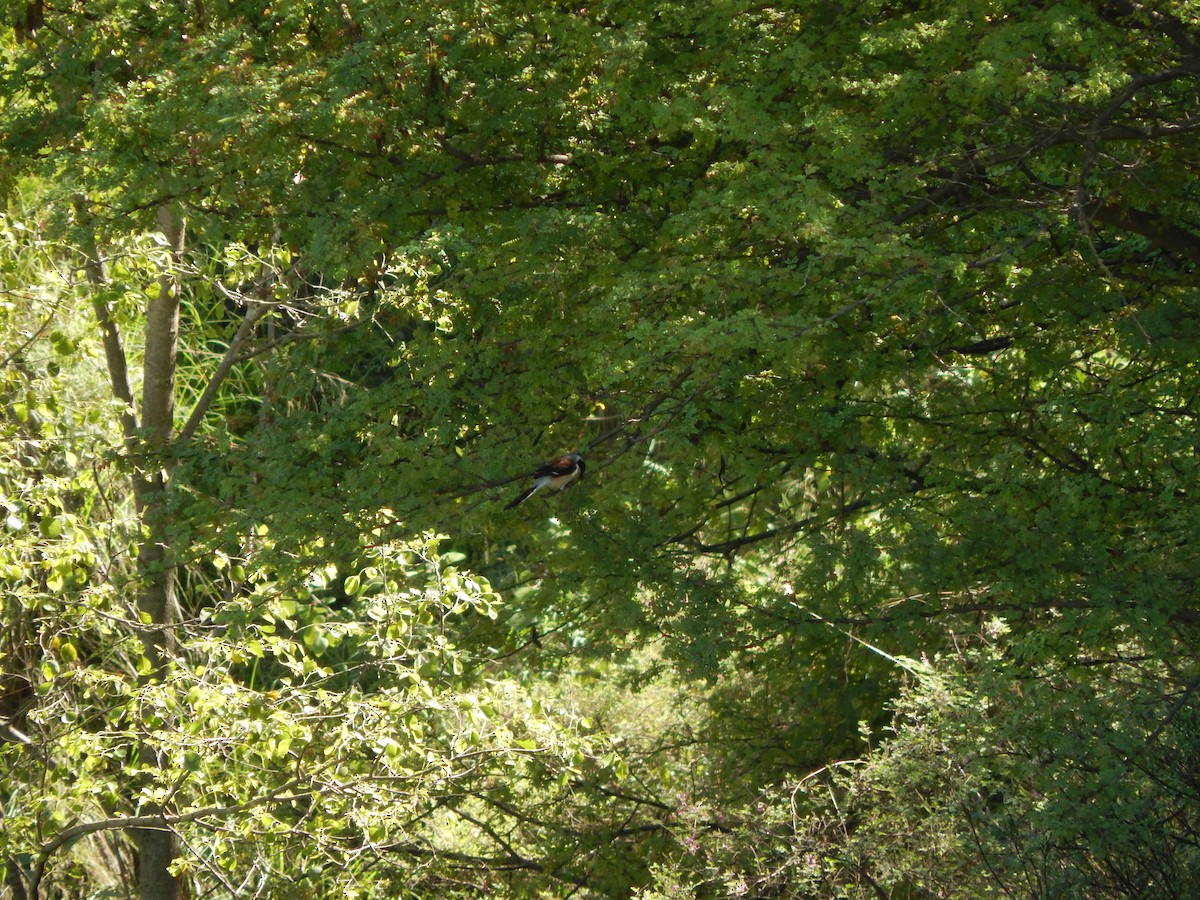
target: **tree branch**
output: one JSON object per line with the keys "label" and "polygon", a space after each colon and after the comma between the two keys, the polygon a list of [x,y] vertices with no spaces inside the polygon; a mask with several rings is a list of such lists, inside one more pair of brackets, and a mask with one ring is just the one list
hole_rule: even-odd
{"label": "tree branch", "polygon": [[1130,208],[1123,208],[1097,201],[1092,208],[1090,217],[1092,221],[1138,234],[1146,238],[1160,248],[1184,254],[1196,262],[1200,262],[1200,235],[1180,227],[1144,211]]}
{"label": "tree branch", "polygon": [[[107,301],[101,295],[101,291],[108,286],[107,275],[96,245],[94,234],[88,230],[85,239],[83,268],[86,277],[92,288],[91,303],[104,347],[111,388],[114,396],[124,404],[121,416],[122,431],[126,439],[130,440],[135,436],[138,426],[135,402],[127,362],[119,330]],[[76,197],[76,208],[81,218],[87,217],[83,198]]]}
{"label": "tree branch", "polygon": [[1151,28],[1167,36],[1187,56],[1200,56],[1200,48],[1189,33],[1186,25],[1177,17],[1138,5],[1130,0],[1105,0],[1100,4],[1102,16],[1107,19],[1118,18],[1126,18],[1134,20],[1133,27],[1140,27],[1136,20],[1140,14]]}
{"label": "tree branch", "polygon": [[181,440],[186,441],[191,439],[211,406],[222,384],[232,369],[239,361],[239,351],[252,332],[257,322],[273,306],[269,303],[250,301],[246,313],[221,360],[197,401],[179,435]]}
{"label": "tree branch", "polygon": [[[790,536],[834,518],[857,512],[864,509],[880,506],[889,501],[871,497],[864,497],[824,514],[809,516],[793,522],[718,543],[707,544],[699,540],[693,542],[693,552],[705,554],[724,555],[746,546],[779,537]],[[702,525],[696,528],[667,540],[660,546],[665,546],[674,543],[683,543],[698,531]]]}
{"label": "tree branch", "polygon": [[29,900],[38,900],[41,881],[50,857],[62,847],[78,838],[104,831],[137,829],[170,830],[175,826],[206,818],[226,816],[272,802],[300,799],[311,795],[312,791],[304,791],[294,794],[286,794],[300,784],[302,779],[296,778],[279,787],[276,791],[234,805],[205,807],[182,813],[133,816],[120,816],[77,824],[64,829],[41,847],[30,875]]}
{"label": "tree branch", "polygon": [[61,296],[54,304],[49,314],[38,328],[18,347],[11,352],[0,364],[0,369],[4,369],[42,336],[56,316],[58,308],[62,303]]}

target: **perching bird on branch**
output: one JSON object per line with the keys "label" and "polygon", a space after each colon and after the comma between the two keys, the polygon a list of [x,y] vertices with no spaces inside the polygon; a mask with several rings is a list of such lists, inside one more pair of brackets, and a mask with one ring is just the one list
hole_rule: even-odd
{"label": "perching bird on branch", "polygon": [[578,453],[570,453],[546,463],[533,473],[534,482],[531,487],[524,491],[504,508],[509,509],[514,508],[529,498],[538,490],[544,488],[555,491],[562,489],[582,476],[585,469],[585,462]]}

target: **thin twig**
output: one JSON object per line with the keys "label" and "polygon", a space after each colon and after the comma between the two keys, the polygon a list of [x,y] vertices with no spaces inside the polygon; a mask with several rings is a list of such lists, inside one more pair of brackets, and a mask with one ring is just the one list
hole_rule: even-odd
{"label": "thin twig", "polygon": [[8,367],[10,363],[24,352],[29,347],[38,340],[54,319],[58,309],[64,300],[61,296],[54,304],[49,314],[38,329],[29,336],[27,340],[9,354],[0,364],[0,369],[4,369]]}

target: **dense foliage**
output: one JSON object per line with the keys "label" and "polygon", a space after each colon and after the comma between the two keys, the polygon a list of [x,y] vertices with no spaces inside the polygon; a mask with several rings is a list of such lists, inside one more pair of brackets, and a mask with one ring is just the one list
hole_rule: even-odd
{"label": "dense foliage", "polygon": [[[91,895],[138,883],[141,896],[469,896],[1192,896],[1200,879],[1197,557],[1200,5],[1180,2],[682,3],[138,3],[28,2],[10,10],[0,110],[0,178],[7,200],[0,268],[4,626],[0,639],[0,863],[12,896]],[[542,458],[581,451],[588,471],[579,485],[503,509]]]}

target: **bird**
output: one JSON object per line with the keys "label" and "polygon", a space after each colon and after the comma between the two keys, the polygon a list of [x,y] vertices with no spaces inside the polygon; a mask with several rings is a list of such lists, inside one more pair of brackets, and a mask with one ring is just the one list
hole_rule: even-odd
{"label": "bird", "polygon": [[533,484],[507,505],[504,509],[512,509],[526,500],[542,487],[557,491],[562,489],[583,475],[586,465],[581,455],[577,453],[568,453],[544,464],[533,473]]}

